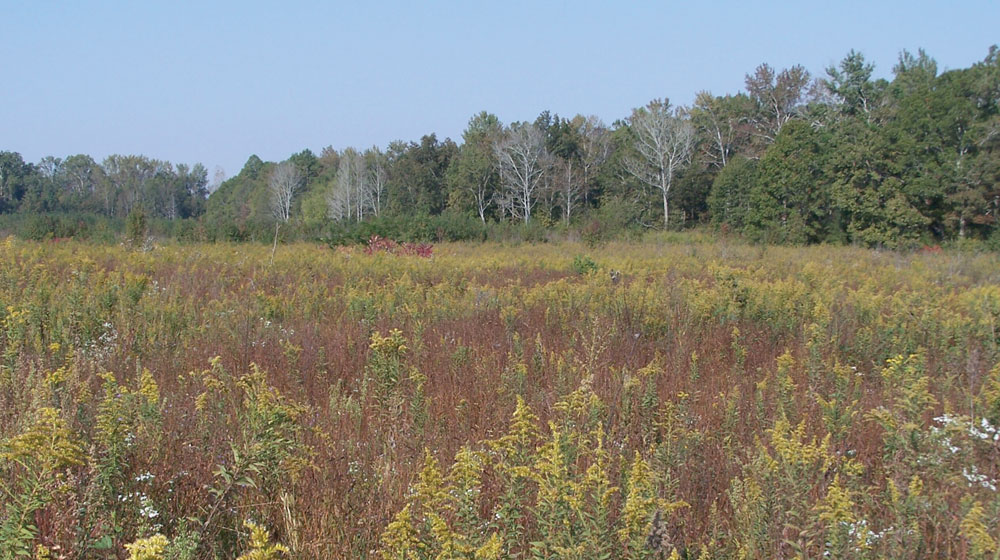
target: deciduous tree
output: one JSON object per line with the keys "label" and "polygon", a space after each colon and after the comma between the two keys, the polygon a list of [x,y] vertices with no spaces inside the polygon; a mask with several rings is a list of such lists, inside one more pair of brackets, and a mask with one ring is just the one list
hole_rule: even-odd
{"label": "deciduous tree", "polygon": [[633,153],[623,160],[624,167],[629,173],[645,185],[656,189],[661,193],[664,215],[664,226],[669,226],[669,196],[675,177],[690,161],[694,145],[694,128],[681,112],[672,109],[668,100],[654,99],[645,106],[634,110],[628,123],[633,137]]}
{"label": "deciduous tree", "polygon": [[527,224],[530,220],[532,210],[536,202],[536,194],[546,170],[547,152],[545,148],[545,139],[541,130],[533,124],[523,123],[514,123],[505,136],[494,144],[494,152],[500,172],[501,182],[501,199],[513,218],[521,219]]}
{"label": "deciduous tree", "polygon": [[339,221],[354,219],[360,221],[364,216],[365,210],[369,207],[367,183],[368,179],[365,167],[364,157],[353,147],[344,149],[340,156],[338,171],[332,188],[327,197],[329,218]]}
{"label": "deciduous tree", "polygon": [[691,120],[702,137],[702,149],[705,161],[711,166],[717,169],[725,167],[734,153],[745,147],[749,142],[751,134],[749,123],[753,114],[753,102],[744,94],[720,96],[714,96],[705,90],[697,94],[694,105],[691,110]]}
{"label": "deciduous tree", "polygon": [[302,173],[295,164],[290,161],[286,161],[279,164],[273,169],[268,181],[268,188],[270,196],[270,204],[273,215],[279,223],[287,223],[290,218],[292,202],[296,193],[302,185]]}
{"label": "deciduous tree", "polygon": [[746,75],[745,83],[750,99],[757,105],[751,119],[756,135],[766,144],[773,142],[783,126],[795,115],[795,111],[805,98],[810,82],[810,73],[799,64],[777,73],[771,66],[765,63],[757,67],[753,74]]}
{"label": "deciduous tree", "polygon": [[388,167],[389,163],[387,155],[375,145],[367,150],[364,155],[364,160],[366,168],[366,178],[367,196],[372,213],[376,216],[380,214],[384,200],[388,175]]}
{"label": "deciduous tree", "polygon": [[495,196],[499,178],[493,147],[503,133],[503,126],[495,115],[482,111],[471,118],[463,135],[463,144],[449,166],[446,176],[449,192],[449,208],[463,208],[473,207],[480,220],[485,224],[487,211]]}

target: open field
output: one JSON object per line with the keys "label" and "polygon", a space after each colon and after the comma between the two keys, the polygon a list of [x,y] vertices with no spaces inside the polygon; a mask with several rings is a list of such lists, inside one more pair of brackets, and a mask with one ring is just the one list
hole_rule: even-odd
{"label": "open field", "polygon": [[[22,552],[55,558],[128,557],[125,545],[137,540],[151,558],[233,558],[253,548],[245,520],[266,528],[291,558],[770,558],[995,558],[1000,535],[1000,258],[993,254],[875,252],[841,247],[779,248],[681,238],[592,248],[578,244],[435,246],[431,258],[302,245],[279,247],[272,264],[269,246],[245,245],[165,246],[146,252],[73,243],[31,243],[6,239],[0,251],[0,558]],[[258,543],[259,558],[282,556]]]}

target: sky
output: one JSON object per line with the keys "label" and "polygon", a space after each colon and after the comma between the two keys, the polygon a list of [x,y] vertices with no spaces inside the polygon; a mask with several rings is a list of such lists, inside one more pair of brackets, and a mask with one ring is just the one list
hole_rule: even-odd
{"label": "sky", "polygon": [[66,2],[0,0],[0,151],[18,151],[28,161],[86,153],[99,161],[111,154],[140,154],[177,163],[198,164],[235,176],[251,154],[276,162],[304,149],[385,146],[393,140],[417,141],[429,132],[458,141],[471,116],[485,109],[506,122],[532,120],[544,109],[566,117],[595,114],[609,124],[656,97],[678,105],[690,104],[699,90],[720,94],[741,92],[745,76],[764,61],[779,70],[800,63],[817,77],[854,48],[876,65],[875,76],[888,78],[901,50],[926,49],[941,70],[965,68],[985,57],[991,44],[1000,43],[1000,2],[975,0],[956,2],[895,1],[783,2],[713,1],[604,2],[592,1],[508,1],[256,2],[168,1]]}

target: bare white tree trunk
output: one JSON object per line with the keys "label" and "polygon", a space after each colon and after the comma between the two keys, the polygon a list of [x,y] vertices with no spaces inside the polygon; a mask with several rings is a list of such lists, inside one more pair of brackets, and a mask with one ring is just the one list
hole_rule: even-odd
{"label": "bare white tree trunk", "polygon": [[483,224],[486,224],[485,216],[485,212],[489,204],[490,199],[488,195],[488,188],[489,176],[485,174],[478,183],[474,194],[477,206],[478,214]]}
{"label": "bare white tree trunk", "polygon": [[277,220],[284,223],[289,221],[292,202],[295,194],[301,186],[303,178],[295,163],[287,161],[277,165],[272,172],[268,183],[272,213]]}
{"label": "bare white tree trunk", "polygon": [[328,214],[330,218],[338,221],[354,219],[363,220],[367,210],[371,209],[373,205],[368,172],[363,155],[353,148],[346,148],[341,155],[338,171],[331,191],[327,193]]}
{"label": "bare white tree trunk", "polygon": [[563,179],[564,184],[563,193],[563,206],[564,222],[569,223],[571,216],[573,207],[579,192],[580,186],[577,181],[573,172],[573,160],[566,160]]}
{"label": "bare white tree trunk", "polygon": [[694,127],[678,112],[671,109],[668,101],[653,100],[647,106],[634,110],[629,122],[634,138],[634,153],[623,160],[625,170],[644,184],[659,190],[662,194],[664,213],[664,225],[669,226],[669,194],[675,174],[689,164],[694,144]]}
{"label": "bare white tree trunk", "polygon": [[513,125],[506,138],[494,145],[494,152],[499,165],[501,179],[502,199],[509,201],[510,205],[508,209],[514,217],[522,219],[526,224],[530,221],[531,213],[536,201],[536,193],[545,172],[546,153],[543,132],[532,124]]}
{"label": "bare white tree trunk", "polygon": [[747,92],[759,108],[759,114],[752,120],[758,135],[768,143],[772,143],[783,126],[793,117],[796,110],[805,95],[810,79],[810,74],[803,66],[797,65],[776,74],[773,68],[767,64],[760,64],[752,75],[747,73],[745,81]]}
{"label": "bare white tree trunk", "polygon": [[381,211],[382,201],[385,192],[388,176],[386,156],[378,147],[373,147],[366,151],[365,155],[367,171],[367,177],[368,197],[371,211],[377,217]]}

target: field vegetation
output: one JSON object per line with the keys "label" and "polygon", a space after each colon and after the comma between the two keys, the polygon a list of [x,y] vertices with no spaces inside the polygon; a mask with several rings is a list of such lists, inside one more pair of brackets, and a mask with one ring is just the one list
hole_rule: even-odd
{"label": "field vegetation", "polygon": [[398,245],[385,240],[361,247],[230,245],[123,246],[2,240],[0,252],[0,558],[340,558],[433,559],[564,558],[998,558],[1000,543],[1000,257],[990,253],[876,251],[842,246],[771,247],[661,232],[639,242],[587,245],[574,243]]}

